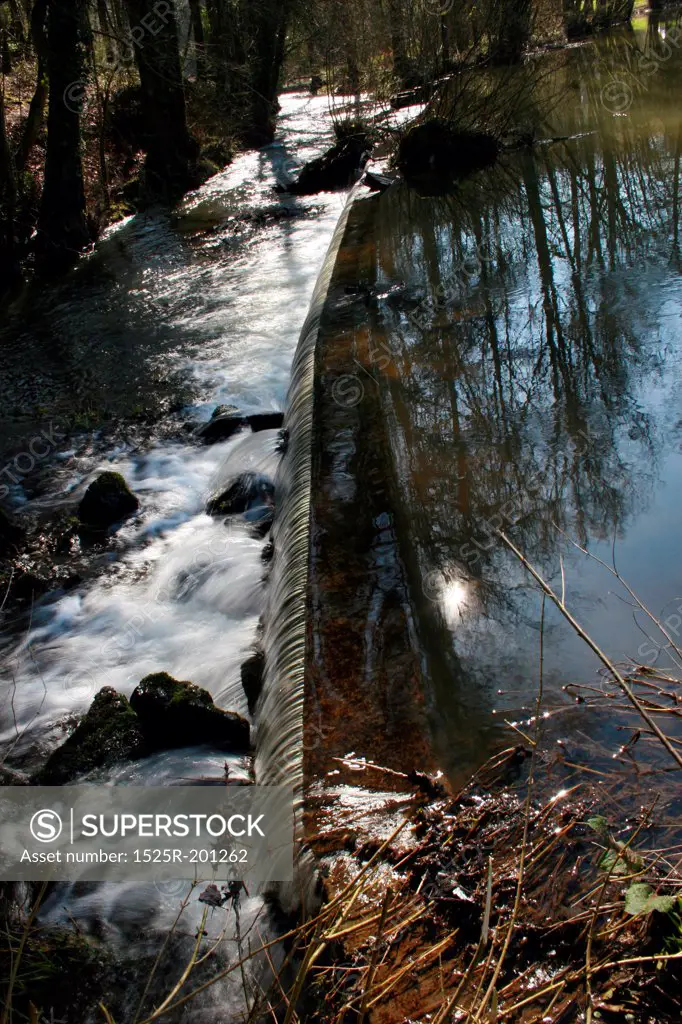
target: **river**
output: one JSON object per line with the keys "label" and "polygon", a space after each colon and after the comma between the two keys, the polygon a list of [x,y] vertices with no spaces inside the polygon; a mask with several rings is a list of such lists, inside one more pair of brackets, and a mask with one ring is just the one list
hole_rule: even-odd
{"label": "river", "polygon": [[[560,592],[613,658],[676,668],[676,655],[633,607],[616,579],[574,547],[571,540],[612,562],[656,615],[678,615],[680,570],[676,539],[681,493],[679,173],[682,133],[678,101],[682,59],[665,22],[655,22],[541,60],[547,62],[545,143],[505,153],[498,165],[445,197],[419,197],[401,184],[366,205],[371,267],[357,287],[368,297],[362,315],[373,344],[347,348],[344,388],[321,398],[349,411],[370,402],[382,429],[381,450],[392,503],[364,501],[380,540],[332,565],[337,596],[358,649],[333,667],[351,693],[373,683],[395,579],[381,544],[391,544],[403,562],[411,643],[421,644],[419,668],[431,749],[453,781],[461,780],[511,737],[506,720],[521,726],[532,712],[537,689],[541,608],[538,593],[495,531],[501,528]],[[7,444],[46,421],[44,409],[72,425],[69,451],[56,449],[47,485],[14,483],[10,498],[26,513],[72,506],[93,474],[105,467],[120,470],[141,500],[141,513],[124,526],[88,584],[38,601],[20,635],[7,633],[3,739],[18,763],[40,744],[52,745],[104,684],[128,694],[145,674],[163,670],[208,688],[219,705],[248,714],[238,670],[255,639],[264,604],[263,543],[240,524],[229,528],[204,513],[207,497],[222,481],[245,468],[275,476],[277,431],[245,433],[215,446],[202,447],[182,425],[206,421],[217,404],[234,404],[246,413],[284,409],[296,344],[345,196],[275,197],[272,186],[289,172],[291,154],[303,161],[329,144],[331,127],[326,100],[284,95],[276,144],[241,158],[185,201],[173,215],[152,214],[115,225],[65,284],[38,297],[23,327],[12,320],[2,330],[8,368],[2,391],[17,413],[6,426]],[[178,892],[137,886],[103,886],[53,893],[44,911],[47,921],[75,920],[92,935],[123,948],[146,969],[176,910]],[[567,742],[596,744],[608,757],[621,740],[604,719],[593,720],[566,696],[565,685],[595,679],[597,659],[548,605],[543,623],[545,696]],[[201,748],[161,755],[101,776],[104,782],[138,784],[220,776],[225,758]],[[338,436],[337,510],[349,536],[364,536],[347,509],[361,509],[362,464]],[[231,1020],[242,1000],[241,981],[213,990],[191,1019]],[[327,755],[359,751],[350,713]],[[257,898],[243,902],[242,929],[259,929],[263,903]],[[315,655],[328,668],[338,656],[318,622]],[[390,692],[383,710],[397,752],[402,722],[391,713]],[[63,395],[76,381],[83,400],[75,418]],[[645,47],[658,56],[646,75],[632,66]],[[249,761],[228,757],[233,778],[248,778]],[[86,425],[106,408],[109,427],[93,435]],[[139,980],[131,982],[131,1007],[139,992]],[[133,428],[146,414],[155,427]],[[36,373],[25,374],[27,351]]]}
{"label": "river", "polygon": [[[4,629],[2,740],[15,765],[35,764],[36,754],[54,746],[103,685],[128,693],[149,672],[162,670],[207,688],[219,705],[249,716],[239,670],[254,644],[264,604],[264,540],[254,537],[247,523],[227,525],[205,513],[207,499],[221,481],[246,468],[275,476],[278,431],[245,432],[225,442],[204,447],[182,425],[206,422],[217,405],[231,404],[247,414],[284,409],[294,352],[317,277],[346,196],[339,194],[301,200],[275,194],[274,185],[289,180],[293,163],[302,163],[331,145],[333,128],[328,99],[284,94],[277,140],[263,151],[245,154],[186,200],[174,214],[153,213],[116,224],[62,286],[39,294],[30,310],[3,326],[5,410],[12,409],[2,440],[13,453],[43,429],[57,438],[68,433],[68,448],[58,442],[49,460],[49,489],[37,475],[11,483],[11,500],[24,514],[45,517],[74,506],[91,478],[104,468],[121,471],[141,501],[141,513],[119,529],[114,546],[99,558],[98,570],[85,586],[37,601],[17,637],[15,622]],[[187,884],[59,886],[44,905],[44,921],[77,924],[85,933],[119,951],[128,965],[124,1019],[132,1019],[160,940],[170,929]],[[233,781],[250,778],[250,758],[214,753],[204,747],[161,754],[97,777],[108,784],[160,785],[221,778],[227,761]],[[230,1020],[244,999],[242,978],[219,986],[193,1008],[193,1019]],[[178,964],[189,953],[202,908],[194,901],[183,917],[171,965],[161,964],[155,997],[169,992]],[[257,929],[267,929],[262,901],[255,894],[240,907],[244,941],[257,944]],[[212,939],[229,925],[226,958],[237,948],[233,915],[217,910],[205,927]],[[95,433],[88,429],[88,411],[107,425]],[[136,410],[150,411],[153,426],[136,423]]]}

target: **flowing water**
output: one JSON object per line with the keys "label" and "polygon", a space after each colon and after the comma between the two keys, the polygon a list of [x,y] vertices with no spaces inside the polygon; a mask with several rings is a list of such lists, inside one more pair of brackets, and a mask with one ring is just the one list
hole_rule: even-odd
{"label": "flowing water", "polygon": [[[215,405],[228,403],[247,413],[284,409],[294,350],[323,258],[345,197],[328,195],[303,202],[274,195],[273,186],[285,176],[292,157],[286,146],[293,137],[298,160],[324,148],[333,134],[326,101],[284,96],[279,142],[258,153],[245,155],[189,198],[171,222],[163,216],[134,219],[111,230],[88,266],[59,294],[55,309],[43,302],[44,330],[96,379],[96,400],[106,391],[112,409],[125,405],[130,387],[141,407],[174,389],[176,376],[196,395],[194,405],[182,408],[182,421],[207,421]],[[276,453],[277,430],[241,434],[223,443],[204,447],[191,438],[130,446],[123,440],[103,457],[92,452],[92,441],[61,455],[62,501],[72,507],[93,473],[106,467],[120,471],[141,500],[141,514],[118,531],[116,557],[101,578],[91,586],[35,607],[31,628],[7,660],[13,676],[13,717],[4,717],[2,738],[6,741],[29,724],[34,735],[67,712],[83,710],[98,688],[107,684],[128,693],[147,672],[162,669],[207,688],[221,705],[247,714],[238,668],[253,641],[263,602],[262,543],[241,523],[231,529],[204,513],[207,497],[225,480],[247,468],[274,477],[279,459]],[[158,345],[140,337],[140,325],[153,325]],[[156,390],[146,385],[156,372],[162,380]],[[32,511],[18,485],[16,498]],[[253,229],[259,217],[265,226]]]}
{"label": "flowing water", "polygon": [[[19,638],[6,634],[1,737],[15,759],[30,755],[45,740],[53,747],[72,714],[84,711],[102,685],[129,693],[146,673],[162,670],[207,688],[220,706],[249,715],[239,670],[255,639],[264,604],[263,545],[244,522],[229,524],[205,514],[206,498],[226,480],[247,468],[274,478],[278,468],[277,431],[244,432],[223,443],[203,447],[181,425],[206,421],[217,404],[233,404],[246,414],[284,409],[295,348],[320,268],[346,197],[339,194],[301,200],[275,195],[274,184],[287,180],[293,161],[304,161],[328,147],[333,135],[327,100],[288,95],[283,98],[277,141],[265,150],[244,156],[187,199],[176,214],[139,217],[115,226],[65,286],[41,297],[22,328],[10,321],[3,336],[8,368],[2,384],[24,416],[21,425],[25,437],[37,434],[31,412],[40,401],[55,410],[56,436],[75,420],[65,397],[84,387],[84,406],[128,419],[137,407],[167,414],[160,440],[131,438],[125,429],[95,439],[77,431],[70,450],[57,452],[58,495],[34,492],[20,478],[11,485],[13,502],[28,514],[74,505],[94,473],[107,467],[121,472],[140,499],[142,511],[118,532],[115,547],[90,585],[35,603],[30,623]],[[131,1019],[161,938],[170,928],[187,885],[60,885],[46,902],[44,920],[73,922],[97,940],[104,940],[128,958],[128,995],[118,997],[123,1019]],[[107,784],[166,785],[221,778],[227,760],[232,781],[249,778],[249,760],[199,748],[161,754],[96,778]],[[236,976],[192,1005],[191,1019],[229,1020],[244,1007],[243,980]],[[201,905],[192,900],[176,935],[177,948],[159,973],[153,997],[167,994],[188,954],[201,916]],[[241,899],[240,921],[242,940],[254,944],[268,927],[261,898]],[[239,948],[233,911],[215,910],[205,926],[211,940],[226,929],[222,957],[235,959]],[[36,371],[28,377],[17,354],[23,349]]]}
{"label": "flowing water", "polygon": [[[399,497],[378,526],[395,531],[407,568],[430,688],[428,708],[438,760],[453,778],[464,776],[509,737],[502,720],[527,717],[536,690],[540,631],[538,594],[495,532],[501,527],[559,590],[563,571],[567,601],[614,657],[670,665],[671,651],[651,644],[614,578],[570,544],[571,538],[617,566],[655,612],[682,617],[676,535],[682,488],[680,378],[682,337],[679,235],[682,55],[662,24],[547,58],[564,102],[548,114],[547,135],[571,137],[507,154],[498,166],[448,197],[424,198],[399,185],[372,202],[374,261],[367,310],[373,343],[371,365],[353,369],[361,398],[380,405]],[[217,403],[231,403],[248,413],[284,408],[296,344],[345,196],[324,196],[304,201],[274,196],[272,184],[286,173],[292,144],[300,160],[322,150],[332,135],[325,101],[284,96],[279,141],[259,153],[245,156],[189,198],[173,216],[149,215],[116,226],[66,285],[37,299],[23,329],[11,321],[2,332],[7,372],[2,386],[31,432],[39,404],[72,421],[64,396],[69,388],[84,395],[78,417],[105,407],[128,423],[132,411],[162,415],[173,428],[151,442],[130,430],[75,434],[71,451],[58,451],[59,502],[70,507],[98,468],[118,468],[141,499],[141,512],[121,530],[95,581],[37,603],[22,637],[7,637],[2,738],[17,757],[46,735],[54,744],[66,715],[85,710],[97,688],[109,684],[128,694],[147,672],[163,670],[208,688],[221,706],[248,713],[238,674],[264,609],[262,542],[243,523],[228,527],[204,514],[206,498],[223,481],[246,467],[273,476],[278,472],[277,432],[244,433],[214,447],[200,447],[181,425],[207,419]],[[310,484],[314,348],[331,264],[328,260],[299,349],[289,405],[293,444],[278,478],[287,502],[275,529],[276,556],[265,635],[272,658],[256,738],[260,776],[298,775],[305,623],[302,618]],[[150,886],[75,887],[54,893],[45,910],[49,921],[75,919],[91,934],[127,949],[148,969],[155,942],[175,914],[179,894]],[[164,754],[101,776],[109,784],[158,784],[220,776],[225,758],[203,748]],[[593,679],[597,661],[549,607],[544,624],[546,690],[556,706],[567,681]],[[230,1020],[244,1003],[237,980],[192,1007],[193,1020]],[[391,572],[373,549],[366,578],[380,608]],[[44,509],[46,496],[17,480],[11,498],[28,512]],[[254,897],[241,906],[241,932],[264,928],[262,901]],[[586,727],[580,712],[563,699],[566,738]],[[636,73],[637,48],[658,54],[653,73]],[[249,763],[231,757],[233,777],[247,778]],[[35,374],[26,377],[18,351],[32,353]],[[191,942],[198,919],[191,909],[182,941]],[[226,921],[216,913],[208,928],[217,936]],[[231,918],[229,957],[239,948]],[[352,486],[345,467],[337,496]],[[129,1008],[139,996],[139,982],[132,980]],[[364,634],[374,644],[377,634],[370,622]],[[372,672],[367,651],[359,672]]]}

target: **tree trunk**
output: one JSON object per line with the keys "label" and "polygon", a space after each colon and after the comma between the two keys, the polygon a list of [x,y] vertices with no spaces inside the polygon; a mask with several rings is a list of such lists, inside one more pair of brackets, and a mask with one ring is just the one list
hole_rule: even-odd
{"label": "tree trunk", "polygon": [[17,191],[15,170],[6,132],[3,91],[0,87],[0,264],[3,268],[3,272],[0,276],[0,296],[11,288],[20,280],[19,260],[15,238],[15,227],[17,200]]}
{"label": "tree trunk", "polygon": [[400,0],[389,0],[388,9],[389,26],[393,59],[393,72],[395,78],[402,87],[409,87],[413,82],[413,77],[411,63],[407,52],[405,24],[402,7]]}
{"label": "tree trunk", "polygon": [[149,198],[170,202],[175,200],[196,183],[196,162],[198,146],[188,133],[185,100],[180,60],[174,0],[126,0],[131,25],[149,27],[142,44],[135,47],[136,60],[141,84],[143,111],[149,140],[145,165],[145,189]]}
{"label": "tree trunk", "polygon": [[247,20],[251,45],[249,59],[251,86],[250,122],[247,126],[246,136],[255,144],[264,144],[272,140],[274,133],[274,118],[280,77],[284,59],[286,34],[291,4],[286,0],[261,0],[257,5],[251,4],[248,10]]}
{"label": "tree trunk", "polygon": [[16,158],[17,171],[22,172],[25,168],[29,157],[37,141],[43,123],[48,94],[47,66],[43,58],[39,56],[36,86],[24,124]]}
{"label": "tree trunk", "polygon": [[48,54],[46,31],[47,0],[36,0],[31,13],[31,36],[34,48],[38,57],[38,65],[36,85],[23,128],[21,138],[15,160],[18,174],[24,170],[31,152],[36,142],[43,123],[48,94],[47,60]]}
{"label": "tree trunk", "polygon": [[105,37],[109,37],[111,33],[110,21],[106,3],[106,0],[97,0],[96,6],[97,12],[97,20],[100,33]]}
{"label": "tree trunk", "polygon": [[[29,40],[27,27],[24,13],[17,1],[18,0],[8,0],[9,30],[9,34],[14,41],[18,45],[20,57],[27,54]],[[9,62],[5,58],[5,73],[7,74],[11,70]],[[9,56],[9,39],[5,38],[5,43],[7,47],[7,56]]]}
{"label": "tree trunk", "polygon": [[488,16],[489,57],[495,65],[510,65],[520,62],[531,35],[533,17],[532,0],[493,0]]}
{"label": "tree trunk", "polygon": [[200,0],[189,0],[192,30],[194,38],[196,59],[197,77],[202,78],[205,72],[205,42],[203,26],[201,4]]}
{"label": "tree trunk", "polygon": [[125,39],[129,28],[127,14],[122,0],[111,0],[110,6],[111,18],[117,37],[121,40]]}
{"label": "tree trunk", "polygon": [[206,7],[210,29],[210,62],[218,90],[230,103],[231,108],[236,112],[248,109],[249,80],[247,70],[247,15],[243,4],[228,5],[228,0],[207,0]]}
{"label": "tree trunk", "polygon": [[72,263],[91,240],[87,224],[81,153],[80,117],[85,74],[86,0],[48,0],[47,32],[49,91],[48,132],[44,185],[38,228],[38,248],[42,264],[46,270],[59,270]]}
{"label": "tree trunk", "polygon": [[116,58],[116,55],[114,47],[112,26],[106,0],[97,0],[96,4],[97,14],[97,25],[105,47],[108,65],[113,65]]}

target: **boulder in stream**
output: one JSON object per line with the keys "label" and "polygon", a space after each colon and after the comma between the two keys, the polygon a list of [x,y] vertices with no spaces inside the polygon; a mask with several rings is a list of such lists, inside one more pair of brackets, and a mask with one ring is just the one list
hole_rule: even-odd
{"label": "boulder in stream", "polygon": [[146,676],[131,694],[130,705],[138,717],[148,746],[152,749],[171,749],[193,745],[208,744],[225,751],[236,752],[247,752],[250,748],[250,727],[246,719],[234,712],[229,712],[215,706],[213,699],[207,691],[189,682],[177,680],[164,672]]}
{"label": "boulder in stream", "polygon": [[104,687],[95,697],[87,713],[67,740],[51,754],[46,764],[32,778],[33,783],[39,785],[65,785],[96,768],[110,765],[126,760],[133,760],[145,755],[145,744],[141,724],[127,699],[110,687]]}
{"label": "boulder in stream", "polygon": [[229,485],[210,499],[207,506],[207,513],[214,516],[243,515],[251,522],[262,522],[271,520],[274,508],[274,499],[275,491],[273,482],[265,475],[248,471],[241,474],[231,481]]}
{"label": "boulder in stream", "polygon": [[210,420],[199,427],[196,432],[196,437],[205,444],[214,444],[228,439],[245,426],[245,418],[236,406],[222,405],[215,409]]}
{"label": "boulder in stream", "polygon": [[265,656],[263,650],[258,650],[241,665],[241,678],[242,684],[247,700],[250,714],[253,714],[260,695],[262,691],[265,665]]}
{"label": "boulder in stream", "polygon": [[284,420],[284,412],[272,412],[252,414],[247,417],[247,421],[253,432],[255,433],[266,430],[282,428]]}
{"label": "boulder in stream", "polygon": [[336,128],[338,142],[320,157],[313,160],[304,165],[296,181],[285,189],[295,195],[310,195],[325,191],[333,191],[348,188],[359,176],[369,158],[370,145],[367,129],[362,124],[351,121],[339,122]]}
{"label": "boulder in stream", "polygon": [[271,412],[243,415],[237,407],[231,406],[219,406],[214,412],[210,421],[200,426],[196,431],[197,438],[205,444],[213,444],[227,440],[240,430],[248,426],[254,433],[270,429],[278,429],[282,427],[284,416],[282,412]]}
{"label": "boulder in stream", "polygon": [[96,530],[104,530],[125,519],[139,509],[139,501],[129,488],[123,476],[116,472],[104,471],[88,487],[78,509],[78,515],[81,523]]}

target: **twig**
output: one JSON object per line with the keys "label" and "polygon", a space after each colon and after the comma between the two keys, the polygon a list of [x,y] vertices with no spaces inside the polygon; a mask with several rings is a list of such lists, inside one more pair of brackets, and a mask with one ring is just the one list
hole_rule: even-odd
{"label": "twig", "polygon": [[498,530],[497,534],[516,556],[579,635],[589,646],[609,671],[630,702],[680,767],[682,769],[682,757],[639,700],[630,686],[611,660],[587,633],[557,596],[549,585],[507,536],[503,532]]}
{"label": "twig", "polygon": [[47,887],[48,881],[44,881],[41,885],[38,895],[32,907],[27,921],[23,929],[16,955],[13,956],[5,1003],[0,1020],[0,1024],[10,1024],[12,1017],[12,999],[19,968],[30,932]]}

